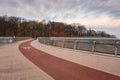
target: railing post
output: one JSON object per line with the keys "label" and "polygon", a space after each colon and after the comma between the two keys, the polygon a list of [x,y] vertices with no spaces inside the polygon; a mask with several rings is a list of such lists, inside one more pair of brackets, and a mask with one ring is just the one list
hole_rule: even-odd
{"label": "railing post", "polygon": [[43,43],[46,44],[46,40],[44,39],[43,38]]}
{"label": "railing post", "polygon": [[74,49],[78,48],[77,47],[77,40],[75,40],[74,43]]}
{"label": "railing post", "polygon": [[56,46],[56,40],[53,40],[53,45]]}
{"label": "railing post", "polygon": [[119,54],[118,53],[118,46],[119,42],[117,41],[115,45],[115,55]]}
{"label": "railing post", "polygon": [[47,45],[49,45],[49,38],[47,41]]}
{"label": "railing post", "polygon": [[92,50],[93,53],[95,50],[96,41],[93,41]]}
{"label": "railing post", "polygon": [[63,47],[64,49],[65,40],[63,39],[62,49]]}

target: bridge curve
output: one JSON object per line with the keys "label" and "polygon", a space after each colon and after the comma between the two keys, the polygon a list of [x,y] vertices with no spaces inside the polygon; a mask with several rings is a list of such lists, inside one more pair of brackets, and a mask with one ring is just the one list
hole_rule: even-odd
{"label": "bridge curve", "polygon": [[66,60],[52,55],[42,51],[43,50],[39,50],[34,47],[30,45],[32,41],[28,41],[23,43],[19,46],[19,48],[23,55],[27,58],[37,66],[45,72],[51,76],[56,80],[119,80],[120,78],[120,77],[109,73],[94,69],[95,68],[92,68],[82,65]]}

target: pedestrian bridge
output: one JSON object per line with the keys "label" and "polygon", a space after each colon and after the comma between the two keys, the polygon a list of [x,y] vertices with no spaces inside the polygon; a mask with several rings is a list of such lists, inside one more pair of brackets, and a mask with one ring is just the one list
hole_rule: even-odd
{"label": "pedestrian bridge", "polygon": [[[41,37],[37,39],[39,40],[34,40],[32,39],[19,41],[9,45],[1,46],[0,49],[0,80],[120,80],[120,67],[119,48],[119,40],[115,39],[113,39],[113,44],[107,44],[109,43],[109,39],[104,39],[102,40],[107,41],[103,43],[101,39],[89,39],[67,38],[60,38],[50,37],[52,38],[45,37]],[[103,47],[102,50],[101,48],[102,46],[106,49],[113,49],[113,53],[107,52],[109,53],[103,52]],[[98,54],[98,49],[100,50],[101,49],[101,54],[107,54],[111,56],[107,56],[95,55]],[[111,38],[110,41],[112,40]],[[102,45],[99,44],[104,44]]]}

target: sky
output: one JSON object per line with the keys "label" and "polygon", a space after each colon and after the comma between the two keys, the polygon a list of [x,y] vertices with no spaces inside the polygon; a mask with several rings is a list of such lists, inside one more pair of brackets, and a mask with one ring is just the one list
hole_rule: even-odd
{"label": "sky", "polygon": [[45,20],[49,21],[49,20],[53,21],[64,22],[69,24],[74,23],[81,23],[79,24],[84,25],[88,28],[94,29],[97,30],[103,30],[111,34],[115,35],[120,38],[120,0],[0,0],[0,16],[6,15],[10,16],[14,16],[23,17],[27,19],[40,20]]}

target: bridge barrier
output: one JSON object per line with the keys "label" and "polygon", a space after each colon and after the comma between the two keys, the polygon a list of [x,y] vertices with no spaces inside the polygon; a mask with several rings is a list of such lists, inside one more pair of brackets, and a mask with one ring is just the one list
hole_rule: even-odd
{"label": "bridge barrier", "polygon": [[31,39],[31,37],[0,37],[0,43],[10,43],[22,40]]}
{"label": "bridge barrier", "polygon": [[112,38],[85,38],[69,37],[40,37],[38,38],[39,42],[50,45],[60,47],[74,49],[81,50],[90,51],[94,53],[94,52],[98,52],[103,53],[115,55],[120,55],[120,39]]}

